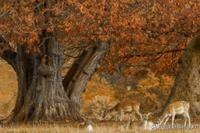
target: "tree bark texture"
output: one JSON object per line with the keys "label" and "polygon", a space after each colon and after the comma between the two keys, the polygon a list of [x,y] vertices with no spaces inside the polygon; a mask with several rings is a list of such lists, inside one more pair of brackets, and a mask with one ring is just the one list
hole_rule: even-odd
{"label": "tree bark texture", "polygon": [[82,101],[81,98],[83,92],[88,81],[91,77],[95,71],[98,67],[101,60],[104,56],[108,48],[108,44],[106,43],[99,43],[95,44],[89,48],[83,51],[83,52],[78,60],[76,60],[72,66],[72,67],[68,72],[66,76],[63,81],[63,84],[69,98],[76,103],[79,109],[80,109],[81,101]]}
{"label": "tree bark texture", "polygon": [[17,65],[18,87],[18,95],[16,105],[14,109],[10,118],[9,119],[13,121],[36,121],[40,120],[45,121],[49,121],[62,120],[70,118],[75,119],[75,120],[80,119],[79,111],[74,102],[67,97],[64,88],[62,84],[61,69],[63,62],[63,56],[61,51],[63,50],[62,46],[56,43],[54,39],[49,39],[46,43],[43,53],[44,54],[41,58],[38,56],[33,54],[29,54],[24,51],[26,51],[24,47],[19,45],[17,51],[18,54],[16,59]]}

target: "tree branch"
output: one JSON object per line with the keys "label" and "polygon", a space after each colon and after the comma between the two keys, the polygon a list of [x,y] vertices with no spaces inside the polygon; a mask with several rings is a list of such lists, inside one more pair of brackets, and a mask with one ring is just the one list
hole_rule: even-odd
{"label": "tree branch", "polygon": [[184,49],[173,49],[161,51],[154,52],[144,53],[132,53],[125,56],[124,58],[140,57],[153,56],[165,54],[172,53],[181,52],[187,50],[183,48]]}
{"label": "tree branch", "polygon": [[107,42],[99,42],[97,43],[96,43],[91,47],[83,51],[83,52],[80,57],[76,60],[68,72],[63,81],[63,84],[66,91],[71,100],[73,100],[75,103],[80,104],[81,99],[81,95],[84,90],[86,85],[88,81],[91,77],[97,68],[101,60],[104,56],[108,49],[109,43]]}
{"label": "tree branch", "polygon": [[2,19],[4,17],[11,15],[11,11],[6,11],[8,12],[5,12],[1,14],[0,15],[0,19]]}

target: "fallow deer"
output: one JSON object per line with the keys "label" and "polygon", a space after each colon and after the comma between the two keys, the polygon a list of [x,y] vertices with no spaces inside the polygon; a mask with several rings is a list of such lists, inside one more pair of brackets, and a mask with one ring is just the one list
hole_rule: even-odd
{"label": "fallow deer", "polygon": [[123,100],[118,104],[117,108],[119,115],[118,113],[119,118],[118,116],[119,121],[122,121],[124,118],[125,113],[136,113],[140,118],[142,121],[142,114],[140,112],[140,103],[136,101],[134,101],[123,99],[125,100]]}
{"label": "fallow deer", "polygon": [[174,102],[169,105],[161,118],[161,120],[159,124],[160,126],[164,121],[164,125],[166,124],[170,117],[172,117],[172,129],[174,126],[174,120],[176,115],[180,115],[184,116],[185,122],[184,121],[184,126],[186,126],[188,120],[188,125],[190,128],[190,123],[191,125],[190,120],[189,112],[190,104],[188,102],[184,101],[177,101],[175,102]]}

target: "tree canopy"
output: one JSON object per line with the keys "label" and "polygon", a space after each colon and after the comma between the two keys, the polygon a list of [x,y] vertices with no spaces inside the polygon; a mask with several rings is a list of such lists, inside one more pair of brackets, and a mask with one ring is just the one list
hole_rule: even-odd
{"label": "tree canopy", "polygon": [[86,47],[92,40],[110,40],[112,43],[109,54],[107,56],[100,70],[111,72],[116,71],[121,71],[125,74],[133,71],[133,68],[144,67],[150,67],[158,72],[169,71],[174,72],[178,67],[177,62],[182,52],[191,38],[196,35],[199,29],[200,17],[199,13],[200,3],[195,0],[165,0],[161,1],[157,0],[84,0],[79,1],[75,0],[23,0],[19,1],[17,0],[9,1],[1,0],[0,3],[1,7],[0,12],[0,34],[9,44],[14,51],[16,45],[27,45],[28,47],[27,52],[39,52],[39,48],[43,40],[39,37],[44,30],[53,33],[57,40],[58,41],[65,45],[65,47],[71,49],[75,48],[78,49]]}

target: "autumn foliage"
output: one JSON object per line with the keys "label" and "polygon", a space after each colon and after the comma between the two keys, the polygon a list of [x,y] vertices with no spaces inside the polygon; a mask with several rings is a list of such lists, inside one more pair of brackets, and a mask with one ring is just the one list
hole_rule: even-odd
{"label": "autumn foliage", "polygon": [[79,1],[75,0],[55,0],[49,1],[47,5],[45,5],[46,0],[22,0],[20,1],[16,0],[10,1],[0,0],[0,35],[6,39],[13,48],[18,44],[28,45],[30,51],[39,52],[39,46],[41,42],[40,36],[45,28],[46,30],[52,33],[60,43],[65,44],[66,48],[70,46],[79,46],[84,44],[88,44],[93,40],[107,40],[111,41],[111,48],[100,70],[101,71],[112,72],[116,71],[126,75],[134,72],[135,68],[144,69],[142,68],[150,67],[157,72],[175,72],[178,66],[177,62],[189,40],[196,35],[199,29],[200,18],[199,13],[200,4],[195,0],[161,0],[151,0],[153,1],[145,0],[83,0]]}

